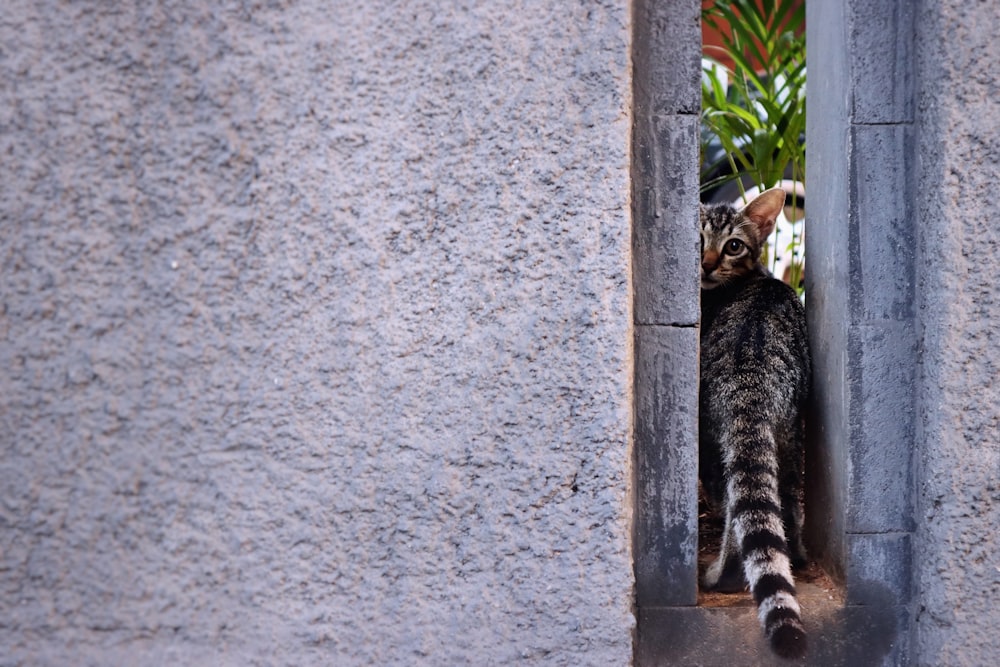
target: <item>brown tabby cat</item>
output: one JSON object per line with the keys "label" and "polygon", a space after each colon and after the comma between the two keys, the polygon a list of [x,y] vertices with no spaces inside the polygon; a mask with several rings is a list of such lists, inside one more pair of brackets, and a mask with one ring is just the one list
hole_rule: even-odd
{"label": "brown tabby cat", "polygon": [[775,653],[788,659],[804,656],[807,644],[790,567],[805,564],[805,551],[802,543],[803,445],[803,409],[809,392],[811,367],[803,305],[789,286],[772,277],[760,261],[762,249],[786,200],[784,190],[774,189],[763,192],[741,210],[728,205],[702,206],[701,213],[702,262],[701,267],[702,302],[700,412],[700,462],[702,486],[711,504],[726,514],[720,554],[703,577],[704,589],[727,591],[742,590],[748,581],[763,628]]}

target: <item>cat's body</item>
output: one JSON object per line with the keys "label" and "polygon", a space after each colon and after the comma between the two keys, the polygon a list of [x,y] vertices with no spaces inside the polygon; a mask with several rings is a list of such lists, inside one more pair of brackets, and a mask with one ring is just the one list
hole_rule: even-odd
{"label": "cat's body", "polygon": [[784,203],[784,191],[772,190],[763,193],[741,211],[728,206],[702,208],[702,309],[700,415],[700,474],[704,491],[715,508],[726,515],[720,556],[709,568],[702,582],[706,589],[727,591],[742,590],[747,582],[757,604],[760,620],[775,652],[784,657],[801,657],[807,647],[790,566],[806,562],[802,544],[803,412],[809,390],[811,368],[803,306],[790,287],[771,277],[760,262],[761,250]]}

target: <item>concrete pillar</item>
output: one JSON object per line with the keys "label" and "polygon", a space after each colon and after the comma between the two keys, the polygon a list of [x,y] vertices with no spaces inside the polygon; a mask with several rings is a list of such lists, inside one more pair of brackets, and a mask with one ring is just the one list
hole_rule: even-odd
{"label": "concrete pillar", "polygon": [[915,385],[917,370],[917,324],[914,306],[916,232],[913,205],[913,11],[911,3],[892,0],[878,2],[810,0],[807,4],[807,39],[809,47],[809,108],[807,134],[807,303],[814,360],[814,401],[808,457],[807,504],[809,547],[846,586],[847,605],[870,608],[892,634],[891,644],[879,658],[882,664],[896,664],[908,654],[913,516]]}
{"label": "concrete pillar", "polygon": [[641,1],[633,4],[633,251],[636,341],[636,493],[635,560],[639,614],[656,607],[696,604],[697,591],[697,353],[700,313],[698,277],[698,129],[700,105],[700,7],[695,1],[666,3]]}

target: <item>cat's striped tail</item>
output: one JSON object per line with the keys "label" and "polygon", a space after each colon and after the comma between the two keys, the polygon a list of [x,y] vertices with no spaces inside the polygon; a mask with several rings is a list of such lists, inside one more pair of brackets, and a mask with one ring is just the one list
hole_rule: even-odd
{"label": "cat's striped tail", "polygon": [[796,593],[784,528],[778,486],[778,465],[775,443],[769,433],[757,435],[764,441],[743,449],[730,463],[729,488],[734,533],[742,558],[744,573],[758,610],[758,616],[773,651],[779,656],[792,659],[802,657],[806,651],[807,643]]}

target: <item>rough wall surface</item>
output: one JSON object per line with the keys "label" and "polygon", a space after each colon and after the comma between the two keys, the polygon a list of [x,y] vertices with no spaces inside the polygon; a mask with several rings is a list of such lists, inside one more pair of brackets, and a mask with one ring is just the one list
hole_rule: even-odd
{"label": "rough wall surface", "polygon": [[12,0],[0,16],[0,172],[0,664],[509,664],[626,665],[632,654],[629,469],[631,429],[628,13],[625,1],[380,2],[66,3]]}
{"label": "rough wall surface", "polygon": [[918,71],[917,124],[919,132],[919,187],[917,197],[921,235],[920,310],[923,322],[922,395],[919,429],[921,480],[918,492],[917,589],[920,595],[916,627],[918,665],[997,665],[1000,655],[998,599],[1000,595],[1000,384],[997,380],[997,348],[1000,317],[1000,263],[994,249],[1000,241],[1000,201],[996,194],[1000,157],[1000,78],[994,65],[1000,57],[1000,9],[993,3],[922,2],[918,11]]}

